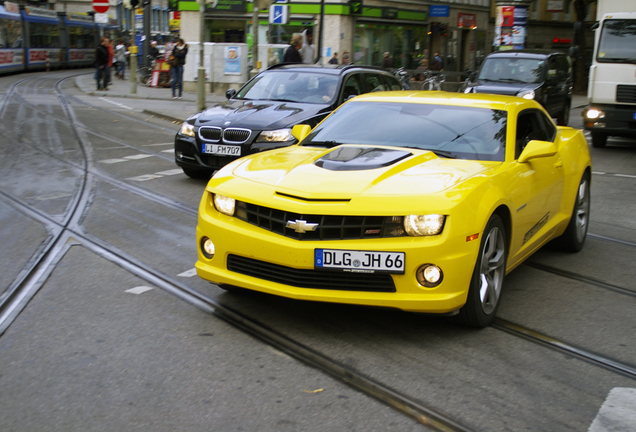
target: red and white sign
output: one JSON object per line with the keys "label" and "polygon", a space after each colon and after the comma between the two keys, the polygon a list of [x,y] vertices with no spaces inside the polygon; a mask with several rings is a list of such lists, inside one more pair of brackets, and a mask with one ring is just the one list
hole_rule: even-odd
{"label": "red and white sign", "polygon": [[105,13],[108,11],[109,7],[109,0],[92,0],[92,6],[96,13]]}

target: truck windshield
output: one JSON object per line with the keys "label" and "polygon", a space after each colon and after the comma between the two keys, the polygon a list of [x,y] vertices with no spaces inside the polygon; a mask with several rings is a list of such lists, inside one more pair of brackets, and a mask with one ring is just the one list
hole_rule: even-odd
{"label": "truck windshield", "polygon": [[604,22],[601,35],[596,58],[597,62],[626,63],[636,63],[636,52],[633,47],[636,47],[636,20],[609,19]]}

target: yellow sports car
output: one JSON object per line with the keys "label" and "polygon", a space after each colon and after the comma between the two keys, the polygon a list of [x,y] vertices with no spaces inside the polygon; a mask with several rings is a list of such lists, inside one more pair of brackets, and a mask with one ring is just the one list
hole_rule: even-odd
{"label": "yellow sports car", "polygon": [[352,98],[313,129],[299,124],[292,130],[300,144],[244,157],[220,169],[209,182],[199,207],[197,275],[226,289],[244,288],[296,299],[389,307],[410,311],[453,315],[458,322],[479,328],[491,323],[500,302],[504,275],[552,239],[566,250],[579,251],[583,246],[589,225],[591,158],[583,132],[567,127],[557,127],[537,101],[498,95],[403,91],[372,93]]}

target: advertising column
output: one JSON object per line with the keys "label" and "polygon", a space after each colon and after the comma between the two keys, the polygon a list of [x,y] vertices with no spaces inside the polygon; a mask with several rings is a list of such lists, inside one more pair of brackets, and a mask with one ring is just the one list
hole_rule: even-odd
{"label": "advertising column", "polygon": [[498,51],[512,50],[517,49],[523,49],[525,46],[529,2],[525,1],[497,1],[496,11],[495,32],[495,36],[493,44]]}

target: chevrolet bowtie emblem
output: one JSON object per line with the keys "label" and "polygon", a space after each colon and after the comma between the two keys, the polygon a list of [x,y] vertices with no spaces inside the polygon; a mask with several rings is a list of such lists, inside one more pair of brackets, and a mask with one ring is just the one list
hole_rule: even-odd
{"label": "chevrolet bowtie emblem", "polygon": [[286,227],[292,229],[298,233],[304,233],[310,231],[314,231],[318,228],[319,224],[315,223],[309,223],[304,220],[296,220],[294,221],[287,221]]}

